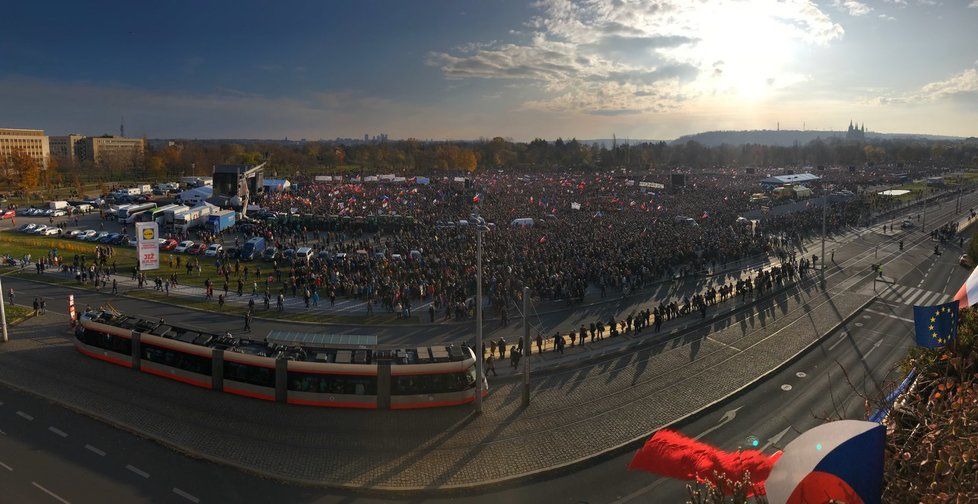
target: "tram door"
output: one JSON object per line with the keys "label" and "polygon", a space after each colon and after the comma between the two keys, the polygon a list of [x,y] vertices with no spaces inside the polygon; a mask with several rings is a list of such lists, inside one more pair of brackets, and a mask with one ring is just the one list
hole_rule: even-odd
{"label": "tram door", "polygon": [[391,361],[387,360],[378,361],[377,392],[378,409],[389,410],[391,402]]}

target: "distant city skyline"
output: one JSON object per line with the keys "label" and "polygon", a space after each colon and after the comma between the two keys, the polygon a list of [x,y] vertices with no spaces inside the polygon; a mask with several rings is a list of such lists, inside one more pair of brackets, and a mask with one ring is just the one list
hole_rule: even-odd
{"label": "distant city skyline", "polygon": [[154,138],[199,138],[324,139],[387,135],[392,139],[562,138],[597,139],[612,137],[668,140],[702,131],[763,129],[844,131],[852,119],[874,132],[978,137],[978,0],[759,0],[694,2],[674,0],[543,0],[536,2],[386,2],[190,3],[52,2],[45,9],[40,30],[36,8],[24,3],[7,5],[0,26],[0,127],[44,129],[48,135],[117,133],[123,115],[127,135]]}

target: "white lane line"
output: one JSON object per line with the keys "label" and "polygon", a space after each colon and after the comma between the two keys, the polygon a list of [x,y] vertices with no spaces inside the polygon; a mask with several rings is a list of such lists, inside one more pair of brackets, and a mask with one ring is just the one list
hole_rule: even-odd
{"label": "white lane line", "polygon": [[2,462],[0,462],[0,467],[2,467],[7,470],[11,472],[13,471],[13,468],[6,464]]}
{"label": "white lane line", "polygon": [[86,443],[85,448],[86,449],[100,456],[105,456],[106,454],[105,452],[91,445],[87,444]]}
{"label": "white lane line", "polygon": [[63,438],[69,437],[68,436],[68,434],[61,430],[55,427],[49,425],[48,430],[51,432]]}
{"label": "white lane line", "polygon": [[142,470],[134,466],[130,465],[126,465],[126,469],[144,478],[149,478],[150,476],[149,474]]}
{"label": "white lane line", "polygon": [[172,490],[174,493],[192,502],[196,503],[200,502],[199,498],[182,490],[178,488],[174,487]]}
{"label": "white lane line", "polygon": [[39,489],[53,498],[59,501],[64,504],[70,504],[70,502],[51,491],[37,483],[32,481],[32,485]]}
{"label": "white lane line", "polygon": [[33,421],[34,417],[22,411],[17,410],[16,414],[29,421]]}
{"label": "white lane line", "polygon": [[898,320],[905,321],[905,322],[914,323],[914,320],[907,318],[898,316],[891,313],[880,311],[869,309],[865,309],[865,311],[881,315]]}

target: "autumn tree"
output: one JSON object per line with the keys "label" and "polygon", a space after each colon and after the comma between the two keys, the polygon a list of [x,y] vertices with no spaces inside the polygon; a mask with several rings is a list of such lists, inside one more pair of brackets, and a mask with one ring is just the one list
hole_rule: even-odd
{"label": "autumn tree", "polygon": [[11,175],[16,178],[14,181],[18,187],[26,192],[36,189],[40,183],[41,167],[30,155],[21,150],[17,150],[12,153],[8,161],[10,168]]}

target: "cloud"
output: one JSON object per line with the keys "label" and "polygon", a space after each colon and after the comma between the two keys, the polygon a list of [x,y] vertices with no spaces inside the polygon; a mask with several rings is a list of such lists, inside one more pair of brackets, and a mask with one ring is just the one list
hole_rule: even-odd
{"label": "cloud", "polygon": [[862,16],[867,14],[873,10],[870,6],[857,0],[834,0],[834,5],[838,8],[846,10],[851,16]]}
{"label": "cloud", "polygon": [[125,114],[128,132],[151,137],[191,137],[262,138],[287,136],[295,138],[315,134],[330,137],[391,124],[391,116],[396,117],[408,135],[408,123],[417,121],[419,115],[428,115],[431,111],[351,90],[330,90],[299,96],[268,96],[219,87],[210,92],[164,92],[116,84],[84,82],[58,82],[26,76],[0,76],[0,109],[11,123],[37,126],[53,134],[76,132],[99,134],[116,130],[119,115]]}
{"label": "cloud", "polygon": [[978,68],[969,68],[944,80],[932,82],[924,85],[918,90],[910,93],[878,96],[866,101],[870,104],[877,105],[910,104],[941,101],[963,98],[973,98],[978,97]]}
{"label": "cloud", "polygon": [[969,5],[970,8],[978,8],[978,0],[973,0]]}
{"label": "cloud", "polygon": [[842,37],[845,30],[811,0],[712,0],[708,2],[690,2],[686,0],[541,0],[534,5],[540,12],[525,22],[523,31],[514,31],[517,40],[509,42],[469,42],[452,51],[428,53],[426,63],[439,68],[446,79],[498,79],[506,81],[537,80],[544,97],[525,102],[524,109],[616,114],[671,110],[699,96],[778,89],[800,80],[784,70],[793,60],[792,47],[799,45],[823,46]]}

